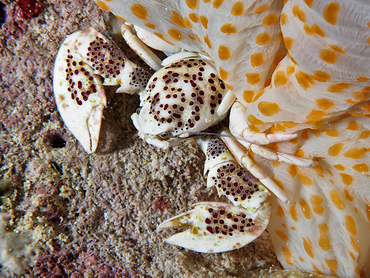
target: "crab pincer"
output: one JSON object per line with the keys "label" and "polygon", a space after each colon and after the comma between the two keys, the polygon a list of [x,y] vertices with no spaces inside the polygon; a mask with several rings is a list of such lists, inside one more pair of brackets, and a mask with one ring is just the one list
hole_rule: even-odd
{"label": "crab pincer", "polygon": [[267,203],[254,213],[244,208],[228,204],[215,202],[202,202],[194,205],[194,209],[181,214],[162,223],[158,228],[158,230],[173,228],[191,228],[183,232],[178,233],[166,239],[166,242],[199,252],[206,253],[215,253],[229,251],[243,247],[257,238],[266,228],[268,224],[270,216],[270,205]]}
{"label": "crab pincer", "polygon": [[98,143],[104,107],[107,101],[105,92],[103,86],[113,86],[120,85],[116,92],[136,93],[145,88],[147,81],[149,80],[150,74],[127,59],[122,52],[111,41],[94,29],[91,28],[85,31],[78,31],[68,36],[63,43],[60,48],[55,62],[53,84],[57,106],[65,124],[72,133],[82,145],[87,152],[91,153],[96,150]]}
{"label": "crab pincer", "polygon": [[198,143],[206,154],[205,174],[208,174],[207,181],[207,187],[216,186],[219,196],[226,196],[234,205],[218,202],[203,202],[196,204],[193,210],[183,213],[162,223],[158,228],[160,230],[171,228],[191,228],[188,230],[174,235],[167,239],[166,242],[190,249],[198,252],[213,253],[228,251],[240,248],[256,239],[266,228],[270,219],[271,209],[270,203],[268,199],[269,193],[259,180],[252,176],[249,171],[238,165],[233,157],[220,138],[198,138]]}

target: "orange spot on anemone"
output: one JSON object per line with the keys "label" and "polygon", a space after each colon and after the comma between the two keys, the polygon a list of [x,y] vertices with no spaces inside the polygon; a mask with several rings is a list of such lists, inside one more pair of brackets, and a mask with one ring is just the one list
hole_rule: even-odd
{"label": "orange spot on anemone", "polygon": [[224,46],[225,45],[220,45],[218,51],[218,55],[221,60],[227,60],[231,57],[231,53],[228,47]]}
{"label": "orange spot on anemone", "polygon": [[187,6],[191,9],[196,9],[198,6],[198,0],[185,0]]}
{"label": "orange spot on anemone", "polygon": [[172,28],[168,30],[168,35],[173,39],[177,41],[181,41],[182,37],[181,32],[175,29],[172,29]]}
{"label": "orange spot on anemone", "polygon": [[340,7],[339,4],[332,2],[330,3],[324,7],[323,12],[323,18],[330,24],[335,25],[337,22],[337,18]]}
{"label": "orange spot on anemone", "polygon": [[147,11],[144,6],[143,6],[140,4],[135,4],[131,6],[131,10],[134,15],[140,19],[145,20],[147,17]]}
{"label": "orange spot on anemone", "polygon": [[263,55],[260,53],[253,53],[250,58],[251,64],[252,67],[256,67],[261,65],[264,61]]}
{"label": "orange spot on anemone", "polygon": [[239,16],[243,14],[244,6],[242,2],[240,1],[236,1],[231,10],[231,15],[235,16]]}
{"label": "orange spot on anemone", "polygon": [[280,111],[280,107],[276,103],[264,101],[260,101],[262,102],[258,103],[258,108],[261,113],[265,116],[271,116],[279,112]]}
{"label": "orange spot on anemone", "polygon": [[102,1],[96,0],[96,2],[97,6],[103,10],[108,11],[110,11],[108,6]]}
{"label": "orange spot on anemone", "polygon": [[237,31],[235,27],[230,23],[227,23],[223,25],[220,29],[220,30],[222,33],[226,33],[228,35],[232,33],[237,33]]}

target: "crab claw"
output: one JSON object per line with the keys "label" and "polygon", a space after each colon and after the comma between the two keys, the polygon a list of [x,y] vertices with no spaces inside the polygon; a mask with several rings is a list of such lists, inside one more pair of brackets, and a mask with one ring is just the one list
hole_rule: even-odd
{"label": "crab claw", "polygon": [[270,219],[271,207],[269,203],[265,203],[254,213],[243,208],[228,204],[216,202],[202,202],[195,204],[193,210],[183,213],[160,224],[158,230],[174,228],[190,228],[190,229],[172,236],[164,240],[168,243],[180,246],[195,251],[205,253],[215,253],[229,251],[243,247],[257,238],[266,228]]}
{"label": "crab claw", "polygon": [[88,153],[94,152],[97,146],[99,137],[103,109],[106,104],[106,97],[105,92],[102,86],[102,82],[94,74],[94,69],[84,62],[82,57],[75,47],[83,33],[79,31],[67,37],[59,50],[55,64],[53,84],[56,101],[59,112],[62,117],[64,122],[68,128],[81,144]]}
{"label": "crab claw", "polygon": [[117,90],[117,92],[135,93],[145,88],[146,84],[149,79],[150,75],[127,59],[120,50],[105,37],[95,30],[91,28],[84,32],[79,31],[72,34],[67,37],[60,48],[55,62],[53,82],[54,92],[58,109],[67,127],[82,145],[88,154],[94,152],[97,148],[104,107],[107,101],[105,92],[103,86],[108,85],[121,85]]}

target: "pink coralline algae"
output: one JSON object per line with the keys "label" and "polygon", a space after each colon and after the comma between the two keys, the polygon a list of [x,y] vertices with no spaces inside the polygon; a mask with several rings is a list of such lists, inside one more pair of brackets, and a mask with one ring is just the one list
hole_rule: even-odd
{"label": "pink coralline algae", "polygon": [[156,211],[162,211],[171,207],[171,205],[165,197],[156,195],[155,200],[153,203],[152,208]]}

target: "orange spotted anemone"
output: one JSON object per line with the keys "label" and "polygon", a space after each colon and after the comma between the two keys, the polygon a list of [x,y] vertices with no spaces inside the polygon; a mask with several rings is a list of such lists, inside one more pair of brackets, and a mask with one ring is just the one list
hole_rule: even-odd
{"label": "orange spotted anemone", "polygon": [[307,168],[258,159],[259,162],[295,203],[290,205],[273,198],[273,214],[268,228],[278,259],[285,268],[300,268],[345,277],[370,277],[370,228],[369,224],[370,216],[370,140],[370,2],[363,0],[334,1],[320,0],[297,0],[285,1],[263,0],[258,1],[212,0],[164,0],[160,1],[136,0],[96,0],[101,8],[111,11],[120,18],[144,28],[166,41],[190,51],[202,52],[212,58],[221,77],[247,109],[246,117],[252,131],[265,132],[297,133],[298,137],[288,142],[273,144],[272,149],[302,157],[319,160],[318,166]]}

